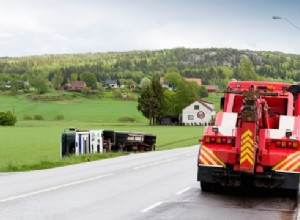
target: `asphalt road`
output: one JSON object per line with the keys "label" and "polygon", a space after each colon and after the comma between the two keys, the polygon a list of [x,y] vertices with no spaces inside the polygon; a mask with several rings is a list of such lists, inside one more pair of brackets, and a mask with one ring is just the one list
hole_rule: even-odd
{"label": "asphalt road", "polygon": [[266,195],[254,195],[250,192],[245,195],[237,193],[233,194],[215,193],[202,193],[196,179],[198,146],[179,149],[135,154],[127,156],[65,167],[39,171],[16,173],[0,173],[0,219],[8,220],[23,219],[57,219],[99,219],[103,220],[118,219],[222,219],[295,219],[297,214],[297,200],[282,196]]}

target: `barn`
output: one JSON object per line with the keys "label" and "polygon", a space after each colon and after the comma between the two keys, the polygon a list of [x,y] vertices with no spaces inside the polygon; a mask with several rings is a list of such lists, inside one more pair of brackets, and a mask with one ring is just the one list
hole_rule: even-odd
{"label": "barn", "polygon": [[182,114],[182,124],[185,125],[206,125],[211,122],[211,121],[215,116],[215,109],[214,104],[200,99],[198,99],[183,109]]}

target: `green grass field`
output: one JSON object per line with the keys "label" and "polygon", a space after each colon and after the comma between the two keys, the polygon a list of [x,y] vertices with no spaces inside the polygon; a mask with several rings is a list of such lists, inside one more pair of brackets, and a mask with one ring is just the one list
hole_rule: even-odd
{"label": "green grass field", "polygon": [[31,101],[27,100],[25,96],[0,96],[1,103],[0,104],[0,111],[13,111],[19,120],[23,119],[25,115],[30,115],[28,116],[34,117],[34,115],[41,115],[46,121],[54,120],[57,115],[63,115],[66,121],[96,121],[102,123],[108,123],[117,122],[119,118],[124,117],[130,117],[135,118],[137,122],[145,123],[147,121],[137,110],[137,101],[129,101],[106,99],[86,99],[80,98],[69,100],[51,102]]}
{"label": "green grass field", "polygon": [[[116,156],[125,154],[99,155],[95,158],[80,157],[63,160],[60,159],[60,138],[62,133],[65,128],[74,127],[81,129],[100,129],[120,131],[138,131],[151,133],[157,135],[157,140],[156,149],[161,150],[198,144],[198,140],[202,135],[203,127],[165,126],[148,126],[148,120],[143,117],[136,109],[137,101],[127,101],[107,99],[79,99],[54,102],[39,102],[29,101],[23,96],[17,97],[0,95],[0,111],[13,110],[19,119],[15,127],[0,127],[0,172],[9,171],[14,171],[46,168],[76,163],[84,161]],[[24,115],[32,115],[42,115],[45,120],[40,121],[34,120],[23,120]],[[135,118],[137,122],[133,123],[125,123],[117,120],[122,117],[130,117]],[[59,121],[54,121],[55,115],[64,115],[65,120]]]}

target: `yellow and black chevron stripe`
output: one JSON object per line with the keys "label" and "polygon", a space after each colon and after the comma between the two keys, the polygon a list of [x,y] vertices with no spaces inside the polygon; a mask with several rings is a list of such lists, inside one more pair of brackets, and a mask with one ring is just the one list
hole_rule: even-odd
{"label": "yellow and black chevron stripe", "polygon": [[199,160],[200,164],[206,165],[223,166],[225,169],[226,165],[211,149],[210,149],[202,145],[199,157]]}
{"label": "yellow and black chevron stripe", "polygon": [[273,167],[272,170],[276,171],[289,172],[300,172],[300,152],[296,152],[290,155],[286,158]]}
{"label": "yellow and black chevron stripe", "polygon": [[254,146],[255,144],[252,138],[253,134],[249,129],[242,134],[240,157],[240,165],[246,165],[247,162],[253,166],[254,164],[254,152],[255,148]]}

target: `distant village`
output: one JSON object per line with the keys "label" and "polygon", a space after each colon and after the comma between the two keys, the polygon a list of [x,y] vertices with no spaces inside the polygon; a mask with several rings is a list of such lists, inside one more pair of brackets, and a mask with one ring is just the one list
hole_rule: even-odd
{"label": "distant village", "polygon": [[[162,118],[160,122],[161,125],[177,125],[179,124],[189,126],[204,125],[208,125],[214,120],[216,113],[214,104],[201,99],[198,99],[191,103],[182,110],[182,114],[174,116],[175,115],[167,115]],[[59,90],[63,90],[80,92],[88,85],[83,81],[78,80],[67,83],[60,87],[55,89]],[[184,78],[185,80],[190,82],[192,81],[196,82],[198,86],[204,86],[208,93],[213,93],[219,90],[217,85],[202,85],[202,82],[200,78]],[[125,85],[121,85],[118,80],[113,80],[111,79],[106,81],[104,85],[104,89],[116,89],[125,88]],[[172,86],[168,85],[162,76],[159,81],[164,89],[173,90]],[[18,82],[19,89],[23,89],[31,85],[27,82],[19,80]],[[139,85],[132,84],[128,86],[131,91],[135,91]],[[10,89],[12,85],[11,86],[11,82],[7,82],[2,86],[6,89]],[[128,98],[128,93],[122,93],[122,98]]]}

